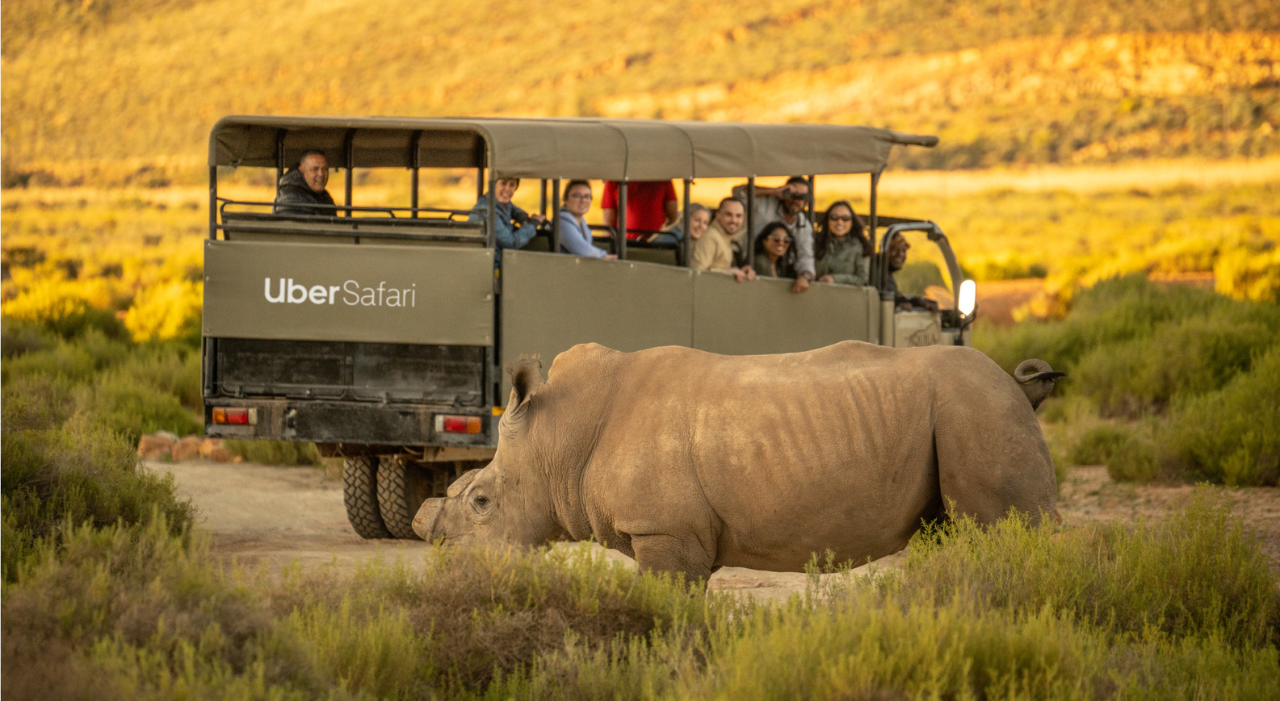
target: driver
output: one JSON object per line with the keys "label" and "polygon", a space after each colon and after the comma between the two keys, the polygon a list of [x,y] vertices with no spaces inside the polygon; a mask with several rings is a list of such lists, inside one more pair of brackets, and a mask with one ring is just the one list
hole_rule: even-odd
{"label": "driver", "polygon": [[273,208],[273,214],[300,215],[335,215],[334,201],[326,189],[329,173],[326,155],[320,150],[306,150],[301,156],[297,167],[286,172],[279,180],[278,189]]}
{"label": "driver", "polygon": [[501,250],[507,248],[520,248],[527,244],[537,233],[536,225],[546,222],[546,218],[539,214],[531,215],[512,203],[512,199],[521,182],[518,178],[497,179],[494,191],[480,196],[471,211],[467,222],[483,225],[487,217],[488,197],[492,194],[495,198],[495,239],[498,247],[495,253],[495,264],[501,260]]}
{"label": "driver", "polygon": [[938,311],[938,306],[935,301],[924,297],[915,297],[906,295],[900,292],[896,280],[896,273],[905,266],[910,245],[902,235],[898,234],[891,239],[887,252],[890,275],[886,284],[886,289],[894,293],[895,301],[895,307],[897,311]]}

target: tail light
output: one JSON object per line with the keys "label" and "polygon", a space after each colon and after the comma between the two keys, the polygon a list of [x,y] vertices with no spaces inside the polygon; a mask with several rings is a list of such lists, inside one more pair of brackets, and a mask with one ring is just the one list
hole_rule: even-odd
{"label": "tail light", "polygon": [[212,423],[217,424],[240,425],[256,425],[258,421],[257,412],[257,408],[232,408],[216,407],[212,409]]}
{"label": "tail light", "polygon": [[482,430],[482,422],[480,416],[442,415],[436,414],[435,419],[435,432],[440,433],[479,434]]}

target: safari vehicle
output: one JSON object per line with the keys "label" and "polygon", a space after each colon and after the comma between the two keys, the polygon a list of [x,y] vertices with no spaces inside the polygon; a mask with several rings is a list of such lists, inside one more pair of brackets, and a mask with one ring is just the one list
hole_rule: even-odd
{"label": "safari vehicle", "polygon": [[[894,235],[923,230],[940,248],[954,286],[960,286],[961,274],[945,235],[928,221],[878,215],[876,187],[893,145],[933,146],[938,139],[866,127],[572,119],[366,119],[235,116],[218,121],[209,138],[209,232],[204,259],[203,386],[206,432],[211,437],[315,442],[325,456],[343,456],[345,501],[352,527],[364,538],[414,537],[411,520],[426,497],[443,494],[455,476],[492,458],[509,383],[503,370],[524,354],[538,354],[546,364],[576,343],[595,342],[624,351],[675,344],[727,355],[799,352],[850,339],[892,346],[967,344],[973,298],[939,311],[896,312],[882,255],[869,287],[815,284],[805,294],[791,294],[789,281],[767,278],[737,285],[730,275],[688,269],[688,247],[628,243],[624,187],[617,230],[602,231],[600,242],[618,253],[618,260],[586,259],[558,253],[558,230],[552,226],[523,250],[503,250],[495,267],[495,213],[492,200],[482,223],[468,222],[468,211],[419,206],[420,168],[474,168],[478,190],[492,191],[498,178],[520,177],[541,182],[543,214],[558,213],[562,180],[682,180],[686,214],[694,178],[746,178],[753,197],[755,177],[836,174],[869,174],[870,206],[866,223],[883,249]],[[310,149],[320,149],[344,175],[345,204],[311,215],[275,215],[269,203],[219,197],[219,168],[275,168],[276,179]],[[408,207],[369,207],[352,204],[355,168],[409,169]]]}

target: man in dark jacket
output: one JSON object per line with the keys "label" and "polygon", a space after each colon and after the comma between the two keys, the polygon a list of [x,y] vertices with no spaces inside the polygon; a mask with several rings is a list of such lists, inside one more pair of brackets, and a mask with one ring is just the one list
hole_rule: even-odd
{"label": "man in dark jacket", "polygon": [[285,173],[280,180],[273,210],[274,214],[307,215],[335,215],[335,210],[330,207],[316,207],[308,205],[334,205],[334,201],[326,189],[329,171],[326,157],[322,151],[310,150],[303,153],[298,167]]}

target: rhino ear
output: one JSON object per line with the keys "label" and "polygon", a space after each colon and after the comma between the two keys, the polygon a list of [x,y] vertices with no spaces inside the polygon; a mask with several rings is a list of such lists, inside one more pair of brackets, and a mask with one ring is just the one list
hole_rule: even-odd
{"label": "rhino ear", "polygon": [[447,497],[452,498],[456,497],[463,493],[466,489],[482,470],[480,469],[472,469],[464,473],[447,488]]}
{"label": "rhino ear", "polygon": [[540,371],[541,365],[540,360],[536,358],[523,358],[519,361],[511,372],[512,391],[506,412],[513,412],[526,403],[542,384],[542,379]]}

